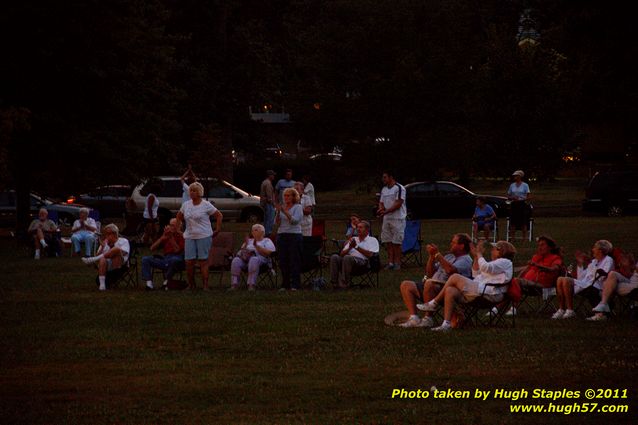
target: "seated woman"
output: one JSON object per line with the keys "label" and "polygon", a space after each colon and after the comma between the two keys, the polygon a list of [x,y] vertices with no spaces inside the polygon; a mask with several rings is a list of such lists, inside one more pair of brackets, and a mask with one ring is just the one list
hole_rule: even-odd
{"label": "seated woman", "polygon": [[[606,275],[613,269],[614,263],[612,258],[608,254],[612,251],[613,247],[609,241],[605,240],[599,240],[593,245],[592,249],[593,259],[585,271],[583,276],[576,279],[569,277],[558,277],[556,290],[559,303],[559,308],[551,319],[567,319],[576,317],[573,307],[573,296],[592,286],[597,289],[601,290]],[[602,270],[604,275],[597,275],[597,270]]]}
{"label": "seated woman", "polygon": [[230,290],[237,290],[239,286],[241,271],[248,270],[248,277],[247,282],[249,291],[254,291],[256,287],[256,280],[261,266],[271,263],[270,255],[276,250],[275,246],[271,239],[265,237],[265,228],[260,224],[254,224],[251,230],[251,237],[247,237],[239,252],[233,259],[231,265],[231,286]]}
{"label": "seated woman", "polygon": [[342,242],[345,242],[345,240],[349,240],[353,237],[358,236],[357,229],[358,224],[360,223],[362,219],[359,215],[355,214],[351,214],[350,217],[350,223],[345,235],[346,239]]}
{"label": "seated woman", "polygon": [[611,297],[614,293],[618,293],[621,296],[626,296],[633,291],[638,288],[638,262],[637,262],[633,273],[629,278],[617,271],[611,271],[603,283],[602,296],[600,303],[592,309],[596,314],[588,319],[586,320],[595,321],[607,320],[607,316],[604,314],[610,312],[609,303]]}
{"label": "seated woman", "polygon": [[513,245],[505,241],[500,241],[492,245],[491,257],[492,261],[488,262],[483,257],[484,246],[471,244],[470,253],[474,259],[472,267],[473,280],[458,274],[453,274],[447,281],[437,296],[428,303],[416,305],[420,309],[426,311],[436,311],[444,300],[445,301],[444,320],[440,326],[431,330],[436,331],[448,331],[452,329],[451,323],[452,313],[457,302],[465,303],[473,301],[476,297],[481,297],[496,303],[501,301],[507,291],[507,285],[495,286],[489,286],[485,284],[504,284],[510,281],[513,275],[513,260],[516,250]]}
{"label": "seated woman", "polygon": [[490,233],[494,228],[496,217],[496,215],[492,207],[486,203],[485,197],[478,197],[476,201],[476,206],[474,214],[472,218],[473,222],[473,233],[478,240],[478,230],[483,230],[485,239],[490,239]]}
{"label": "seated woman", "polygon": [[73,256],[79,256],[81,252],[81,243],[84,242],[85,246],[85,256],[88,257],[92,255],[94,243],[96,242],[96,238],[97,224],[93,218],[89,217],[89,208],[81,208],[79,214],[79,219],[74,222],[71,230],[72,234],[71,238],[73,246]]}

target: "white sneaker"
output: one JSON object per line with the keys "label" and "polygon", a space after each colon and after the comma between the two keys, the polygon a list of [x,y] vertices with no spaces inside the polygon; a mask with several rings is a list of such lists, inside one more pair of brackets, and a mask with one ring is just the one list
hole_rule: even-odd
{"label": "white sneaker", "polygon": [[98,258],[96,257],[83,257],[85,258],[81,258],[81,260],[84,264],[89,265],[96,263],[98,260]]}
{"label": "white sneaker", "polygon": [[445,322],[438,327],[430,329],[433,331],[442,332],[448,332],[452,330],[452,326],[450,324],[446,324]]}
{"label": "white sneaker", "polygon": [[401,327],[406,328],[419,327],[421,323],[421,319],[417,317],[410,317],[407,321],[399,325]]}
{"label": "white sneaker", "polygon": [[48,245],[46,242],[42,241],[40,241],[41,245],[43,249],[47,249]]}
{"label": "white sneaker", "polygon": [[433,312],[437,311],[439,307],[437,302],[433,301],[431,301],[427,303],[418,304],[416,305],[417,309],[424,311]]}
{"label": "white sneaker", "polygon": [[514,307],[510,307],[510,309],[504,314],[507,316],[513,316],[517,314],[517,309]]}
{"label": "white sneaker", "polygon": [[498,314],[498,308],[496,307],[494,307],[484,315],[487,317],[493,316],[497,314]]}
{"label": "white sneaker", "polygon": [[554,319],[562,319],[562,318],[565,313],[566,312],[562,309],[559,309],[553,314],[551,318]]}
{"label": "white sneaker", "polygon": [[607,320],[607,316],[601,313],[600,313],[585,319],[588,321],[605,321]]}
{"label": "white sneaker", "polygon": [[576,313],[572,310],[568,310],[570,309],[566,310],[562,317],[562,319],[569,319],[574,318],[576,317]]}
{"label": "white sneaker", "polygon": [[591,310],[598,313],[609,313],[610,311],[609,305],[604,303],[600,303]]}
{"label": "white sneaker", "polygon": [[105,284],[100,284],[99,287],[99,291],[106,291],[106,287]]}

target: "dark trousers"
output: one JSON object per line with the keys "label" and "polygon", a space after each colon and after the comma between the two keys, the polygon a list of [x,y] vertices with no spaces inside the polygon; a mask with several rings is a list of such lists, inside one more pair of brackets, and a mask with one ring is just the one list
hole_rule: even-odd
{"label": "dark trousers", "polygon": [[303,244],[303,239],[302,234],[290,233],[280,233],[277,239],[277,247],[279,258],[279,264],[282,276],[282,287],[287,289],[290,288],[292,282],[292,288],[299,289],[301,285],[300,279]]}

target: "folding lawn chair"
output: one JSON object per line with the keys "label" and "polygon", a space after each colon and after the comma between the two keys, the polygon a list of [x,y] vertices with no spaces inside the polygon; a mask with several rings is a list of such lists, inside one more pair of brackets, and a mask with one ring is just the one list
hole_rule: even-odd
{"label": "folding lawn chair", "polygon": [[[497,302],[493,302],[488,300],[481,295],[470,302],[458,304],[456,309],[462,312],[464,318],[458,327],[462,328],[469,325],[482,326],[494,326],[505,325],[509,316],[511,319],[512,327],[515,327],[515,315],[508,316],[505,314],[512,304],[513,295],[510,291],[511,282],[507,282],[500,284],[485,284],[485,288],[492,287],[506,286],[508,290],[501,301]],[[485,314],[485,311],[490,312],[490,314]]]}
{"label": "folding lawn chair", "polygon": [[421,246],[423,241],[421,237],[421,220],[407,220],[404,234],[404,238],[402,246],[402,258],[401,260],[402,266],[407,266],[411,264],[415,264],[419,266],[422,264],[422,253]]}
{"label": "folding lawn chair", "polygon": [[362,288],[365,287],[370,287],[379,288],[379,271],[381,266],[379,254],[373,254],[369,259],[367,268],[363,271],[360,269],[352,272],[350,286]]}
{"label": "folding lawn chair", "polygon": [[211,249],[209,250],[208,265],[209,273],[219,274],[219,284],[222,285],[224,271],[229,271],[233,254],[234,240],[234,236],[233,232],[220,232],[213,237]]}
{"label": "folding lawn chair", "polygon": [[303,242],[301,275],[302,286],[309,286],[312,284],[313,280],[322,276],[322,255],[324,244],[324,240],[322,236],[311,236],[309,237],[303,237]]}

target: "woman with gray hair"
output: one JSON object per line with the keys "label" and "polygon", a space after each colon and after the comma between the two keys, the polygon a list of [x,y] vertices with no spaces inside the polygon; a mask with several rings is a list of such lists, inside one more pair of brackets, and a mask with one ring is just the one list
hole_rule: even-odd
{"label": "woman with gray hair", "polygon": [[89,217],[89,208],[81,208],[79,212],[79,219],[74,222],[71,230],[72,232],[71,240],[73,245],[73,255],[78,256],[80,255],[81,248],[81,244],[85,242],[85,256],[88,257],[92,255],[94,245],[96,238],[97,224],[93,218]]}
{"label": "woman with gray hair", "polygon": [[601,292],[605,278],[614,266],[614,261],[609,255],[614,247],[608,240],[599,240],[592,246],[592,251],[593,259],[585,271],[584,275],[580,279],[576,279],[569,277],[559,277],[557,281],[556,290],[559,303],[559,308],[551,319],[569,319],[577,316],[573,309],[573,296],[592,286]]}
{"label": "woman with gray hair", "polygon": [[276,206],[277,211],[276,222],[279,226],[278,231],[279,263],[282,274],[282,290],[289,289],[295,291],[299,289],[301,285],[301,266],[303,246],[303,241],[301,223],[303,216],[303,209],[299,203],[300,199],[299,193],[294,188],[286,188],[283,193],[283,203]]}
{"label": "woman with gray hair", "polygon": [[262,265],[266,265],[271,263],[270,255],[277,249],[271,239],[265,237],[265,228],[260,224],[254,224],[251,229],[251,237],[247,236],[244,243],[239,251],[232,261],[231,266],[231,286],[230,290],[237,290],[239,286],[240,278],[242,270],[247,270],[248,274],[247,283],[249,291],[254,291],[256,287],[256,280]]}
{"label": "woman with gray hair", "polygon": [[[203,285],[204,290],[208,290],[208,279],[209,275],[208,264],[208,257],[214,235],[220,232],[223,216],[211,203],[203,199],[204,189],[200,183],[196,182],[189,185],[189,194],[191,199],[183,204],[180,210],[177,214],[177,227],[181,229],[181,222],[185,222],[185,231],[183,235],[185,242],[185,258],[188,282],[190,289],[195,289],[194,271],[195,263],[199,262]],[[216,220],[216,227],[215,232],[213,232],[210,219],[212,215]]]}

